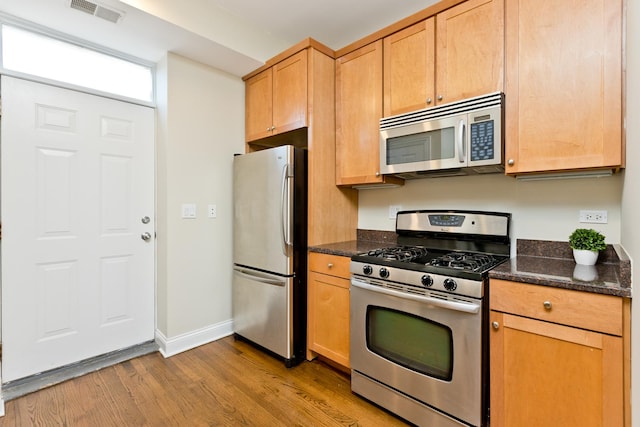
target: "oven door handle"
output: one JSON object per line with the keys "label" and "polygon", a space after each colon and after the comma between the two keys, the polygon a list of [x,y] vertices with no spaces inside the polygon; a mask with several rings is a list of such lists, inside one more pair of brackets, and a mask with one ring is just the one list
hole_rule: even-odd
{"label": "oven door handle", "polygon": [[404,299],[408,299],[427,304],[441,308],[468,313],[472,314],[476,314],[480,312],[480,305],[472,303],[449,301],[431,297],[408,294],[377,286],[370,285],[366,283],[352,279],[351,281],[351,285],[365,290],[389,295]]}

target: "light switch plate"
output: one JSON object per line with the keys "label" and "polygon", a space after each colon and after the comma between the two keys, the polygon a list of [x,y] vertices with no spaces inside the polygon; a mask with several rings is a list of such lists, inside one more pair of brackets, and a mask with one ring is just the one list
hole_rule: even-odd
{"label": "light switch plate", "polygon": [[182,204],[182,218],[191,219],[196,218],[196,204]]}

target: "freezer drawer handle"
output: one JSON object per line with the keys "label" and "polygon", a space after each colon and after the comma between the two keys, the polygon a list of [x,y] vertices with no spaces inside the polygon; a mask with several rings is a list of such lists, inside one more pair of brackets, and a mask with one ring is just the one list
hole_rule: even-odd
{"label": "freezer drawer handle", "polygon": [[283,280],[273,279],[253,274],[249,274],[245,272],[245,270],[238,269],[234,269],[234,272],[240,276],[248,279],[264,283],[274,285],[283,286],[287,283]]}

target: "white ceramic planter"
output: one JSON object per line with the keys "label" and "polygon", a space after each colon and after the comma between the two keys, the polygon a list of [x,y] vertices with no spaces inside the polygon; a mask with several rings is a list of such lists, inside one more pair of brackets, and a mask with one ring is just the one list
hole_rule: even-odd
{"label": "white ceramic planter", "polygon": [[585,250],[581,250],[573,249],[573,254],[575,262],[580,265],[595,265],[598,258],[599,252],[595,251]]}

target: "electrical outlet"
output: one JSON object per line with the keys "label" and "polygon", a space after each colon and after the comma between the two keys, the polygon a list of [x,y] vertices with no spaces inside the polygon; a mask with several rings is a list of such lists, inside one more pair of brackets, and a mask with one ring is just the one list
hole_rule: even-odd
{"label": "electrical outlet", "polygon": [[211,218],[216,218],[217,216],[217,208],[215,204],[209,204],[208,207],[208,217]]}
{"label": "electrical outlet", "polygon": [[400,205],[390,205],[389,208],[389,219],[396,219],[397,215],[398,212],[402,210],[402,206]]}
{"label": "electrical outlet", "polygon": [[579,215],[579,223],[591,223],[604,224],[608,223],[607,210],[580,210]]}

